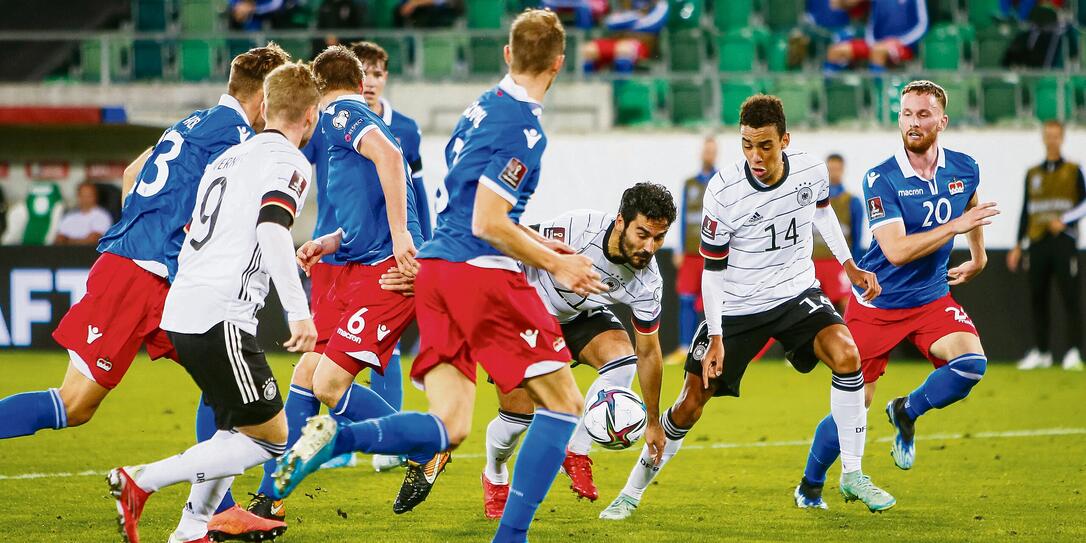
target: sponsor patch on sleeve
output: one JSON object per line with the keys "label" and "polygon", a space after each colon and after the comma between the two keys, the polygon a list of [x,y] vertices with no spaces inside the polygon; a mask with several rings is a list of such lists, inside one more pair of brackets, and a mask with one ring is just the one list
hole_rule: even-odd
{"label": "sponsor patch on sleeve", "polygon": [[296,193],[298,197],[301,197],[306,188],[308,182],[299,172],[295,171],[292,176],[288,184],[289,189],[290,189]]}
{"label": "sponsor patch on sleeve", "polygon": [[556,240],[562,242],[566,242],[567,231],[565,227],[547,227],[543,229],[543,236],[547,238]]}
{"label": "sponsor patch on sleeve", "polygon": [[524,178],[527,172],[527,168],[521,161],[516,158],[510,158],[508,162],[500,174],[499,179],[514,190],[518,189],[519,185]]}
{"label": "sponsor patch on sleeve", "polygon": [[868,214],[870,220],[876,220],[885,217],[885,211],[880,197],[876,196],[871,198],[867,199]]}
{"label": "sponsor patch on sleeve", "polygon": [[716,231],[718,226],[718,221],[714,220],[707,216],[703,218],[702,229],[702,234],[710,238],[715,238]]}

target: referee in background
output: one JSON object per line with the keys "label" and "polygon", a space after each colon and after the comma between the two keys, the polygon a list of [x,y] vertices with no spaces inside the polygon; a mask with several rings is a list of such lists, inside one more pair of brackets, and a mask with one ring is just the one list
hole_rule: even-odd
{"label": "referee in background", "polygon": [[1024,197],[1016,245],[1007,255],[1007,264],[1010,271],[1017,272],[1021,259],[1023,243],[1028,245],[1028,273],[1032,303],[1034,346],[1018,364],[1019,369],[1026,370],[1051,367],[1053,360],[1050,345],[1050,287],[1054,277],[1059,286],[1066,316],[1071,347],[1062,360],[1064,370],[1082,371],[1082,312],[1078,274],[1077,221],[1086,215],[1086,181],[1078,164],[1065,161],[1061,154],[1065,127],[1057,120],[1044,122],[1042,134],[1047,156],[1044,161],[1026,173]]}

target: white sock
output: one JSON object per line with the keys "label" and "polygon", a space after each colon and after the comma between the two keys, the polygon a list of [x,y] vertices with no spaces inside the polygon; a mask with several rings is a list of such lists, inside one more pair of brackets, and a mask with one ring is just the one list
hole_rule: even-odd
{"label": "white sock", "polygon": [[491,483],[501,485],[509,484],[509,474],[505,464],[515,450],[520,437],[528,428],[533,419],[533,415],[520,414],[499,410],[498,416],[490,422],[487,428],[486,441],[487,460],[484,474]]}
{"label": "white sock", "polygon": [[272,444],[255,440],[241,433],[220,430],[210,439],[192,446],[183,453],[140,467],[132,474],[137,485],[146,491],[153,492],[170,485],[185,481],[195,484],[220,478],[241,475],[246,469],[255,466],[280,455],[285,451],[285,444]]}
{"label": "white sock", "polygon": [[867,413],[864,403],[864,384],[862,372],[858,370],[849,374],[833,374],[830,398],[831,415],[838,429],[838,435],[841,454],[842,474],[860,471],[865,446]]}
{"label": "white sock", "polygon": [[202,538],[207,532],[207,526],[218,505],[234,481],[234,477],[226,477],[192,485],[187,502],[182,511],[182,516],[177,528],[171,536],[178,541],[192,541]]}
{"label": "white sock", "polygon": [[[586,401],[585,407],[591,404],[601,390],[617,386],[622,387],[630,387],[637,370],[637,357],[633,354],[609,362],[600,368],[598,377],[589,388],[585,395]],[[587,430],[582,417],[578,424],[568,445],[568,450],[576,454],[586,454],[590,452],[593,441]]]}
{"label": "white sock", "polygon": [[664,466],[681,448],[683,440],[690,429],[677,426],[671,419],[670,408],[661,416],[661,423],[664,429],[666,439],[664,451],[659,465],[654,465],[653,460],[647,445],[644,446],[637,463],[632,470],[622,493],[640,501],[645,490]]}

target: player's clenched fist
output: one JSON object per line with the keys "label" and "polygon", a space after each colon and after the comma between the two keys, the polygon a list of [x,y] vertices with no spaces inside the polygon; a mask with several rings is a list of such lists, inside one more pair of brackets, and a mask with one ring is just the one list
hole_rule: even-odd
{"label": "player's clenched fist", "polygon": [[861,299],[867,303],[878,297],[882,290],[875,273],[858,268],[852,260],[847,260],[844,266],[844,269],[849,280],[853,285],[859,288],[864,289],[861,295]]}
{"label": "player's clenched fist", "polygon": [[711,379],[719,378],[723,374],[724,360],[724,348],[721,336],[709,336],[710,342],[709,346],[702,360],[702,371],[703,385],[705,389],[709,389]]}
{"label": "player's clenched fist", "polygon": [[552,269],[548,270],[559,283],[581,296],[586,296],[603,292],[607,290],[605,285],[600,282],[600,275],[594,269],[592,260],[586,256],[577,254],[570,255],[560,255]]}
{"label": "player's clenched fist", "polygon": [[956,234],[965,234],[977,227],[991,224],[990,218],[1000,214],[1000,210],[997,207],[997,202],[985,202],[965,211],[961,216],[951,221],[952,226]]}
{"label": "player's clenched fist", "polygon": [[296,259],[299,266],[308,276],[312,266],[319,262],[323,255],[320,244],[316,241],[311,240],[304,243],[296,252]]}
{"label": "player's clenched fist", "polygon": [[417,253],[411,234],[407,231],[393,232],[391,236],[393,244],[393,254],[399,270],[401,274],[413,278],[417,273],[419,269],[419,265],[415,257]]}
{"label": "player's clenched fist", "polygon": [[291,337],[282,345],[290,352],[311,352],[315,347],[317,336],[317,332],[313,320],[309,318],[301,320],[289,322],[289,328],[291,332]]}

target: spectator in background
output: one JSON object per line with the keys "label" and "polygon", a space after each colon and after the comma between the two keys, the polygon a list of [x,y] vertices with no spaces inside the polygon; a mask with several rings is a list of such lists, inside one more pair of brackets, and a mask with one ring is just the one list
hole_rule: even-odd
{"label": "spectator in background", "polygon": [[54,245],[96,245],[101,236],[112,226],[113,220],[109,212],[98,205],[98,188],[91,182],[87,181],[80,184],[77,190],[77,208],[65,215],[59,224]]}
{"label": "spectator in background", "polygon": [[10,208],[7,215],[8,228],[2,240],[3,245],[39,246],[52,244],[56,236],[57,227],[63,212],[63,199],[58,185],[53,182],[35,182],[31,187],[25,199]]}
{"label": "spectator in background", "polygon": [[658,35],[668,20],[669,4],[667,0],[621,0],[621,7],[606,17],[603,22],[610,32],[608,36],[592,40],[584,45],[582,52],[585,73],[590,73],[612,64],[616,73],[631,73],[638,61],[648,59],[654,50]]}
{"label": "spectator in background", "polygon": [[463,0],[403,0],[397,8],[396,15],[397,25],[418,28],[434,28],[451,27],[459,16],[464,13]]}
{"label": "spectator in background", "polygon": [[[322,0],[316,14],[316,25],[319,30],[333,29],[337,30],[362,28],[366,21],[366,4],[353,0]],[[358,35],[347,37],[338,35],[328,31],[321,39],[315,39],[311,48],[315,51],[322,51],[328,46],[342,44],[356,40]]]}
{"label": "spectator in background", "polygon": [[606,14],[610,7],[608,0],[542,0],[541,7],[555,12],[566,22],[565,14],[572,14],[573,18],[571,22],[573,26],[586,30],[594,28],[597,22]]}
{"label": "spectator in background", "polygon": [[[829,193],[830,203],[846,236],[854,261],[858,262],[863,254],[862,242],[864,215],[864,207],[860,198],[847,192],[842,183],[845,165],[843,157],[838,154],[831,154],[825,160],[830,184]],[[823,291],[840,313],[844,312],[851,296],[852,286],[842,266],[834,256],[819,233],[814,238],[813,258],[815,267],[815,273]]]}
{"label": "spectator in background", "polygon": [[717,172],[716,163],[718,151],[715,136],[707,136],[703,142],[700,159],[701,165],[698,173],[685,181],[683,186],[679,219],[680,229],[680,246],[673,254],[673,262],[676,269],[676,290],[679,301],[679,345],[676,351],[667,357],[667,364],[683,363],[700,320],[704,320],[701,295],[701,277],[703,266],[703,259],[700,254],[701,227],[704,193],[708,182]]}
{"label": "spectator in background", "polygon": [[308,21],[307,14],[306,0],[228,0],[228,16],[229,28],[233,30],[258,31],[264,29],[266,25],[276,29],[289,28],[298,28],[306,25]]}
{"label": "spectator in background", "polygon": [[[928,29],[928,20],[926,0],[866,0],[871,3],[864,37],[838,42],[829,47],[825,67],[830,73],[867,61],[870,70],[879,71],[898,65],[914,58],[917,45]],[[840,9],[853,9],[865,0],[830,0],[831,6]]]}

